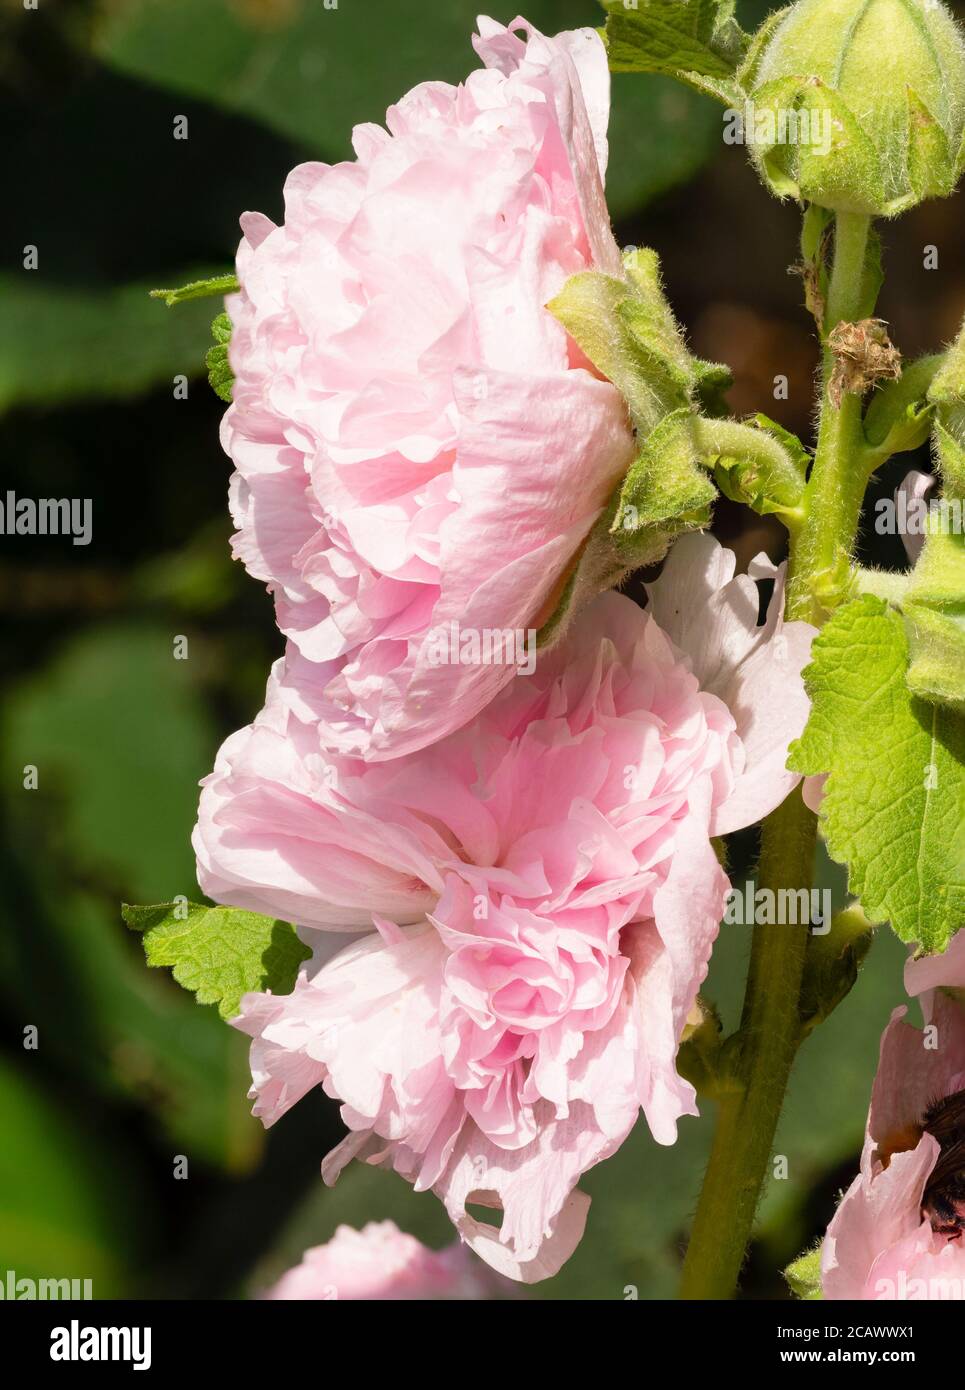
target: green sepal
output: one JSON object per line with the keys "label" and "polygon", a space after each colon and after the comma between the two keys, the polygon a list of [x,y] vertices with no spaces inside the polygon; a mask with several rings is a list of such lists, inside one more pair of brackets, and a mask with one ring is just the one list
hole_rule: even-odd
{"label": "green sepal", "polygon": [[570,278],[547,306],[596,368],[618,388],[626,401],[637,436],[644,438],[668,414],[693,402],[717,412],[733,380],[728,367],[692,357],[663,292],[658,256],[647,248],[632,248],[623,253],[624,279],[594,271],[580,272]]}
{"label": "green sepal", "polygon": [[614,384],[624,398],[640,451],[584,543],[565,580],[553,612],[537,633],[539,646],[551,645],[564,630],[570,617],[599,592],[621,582],[629,572],[660,560],[678,533],[707,525],[716,490],[699,462],[694,402],[709,398],[717,409],[731,379],[728,369],[692,358],[662,290],[658,257],[646,248],[625,251],[623,279],[595,271],[577,273],[547,306],[597,370]]}
{"label": "green sepal", "polygon": [[746,505],[762,515],[779,514],[789,517],[796,515],[803,501],[810,456],[797,437],[763,414],[757,414],[752,423],[701,421],[697,427],[703,463],[713,469],[718,487],[729,499]]}
{"label": "green sepal", "polygon": [[[653,538],[661,537],[662,555],[674,534],[709,523],[709,511],[717,492],[698,465],[693,415],[686,406],[667,415],[646,439],[642,452],[630,467],[621,487],[616,511],[610,530],[619,551],[624,552],[634,569],[652,561]],[[647,559],[636,558],[645,552]]]}
{"label": "green sepal", "polygon": [[175,980],[204,1004],[217,1003],[222,1018],[236,1017],[244,994],[251,991],[270,991],[279,995],[292,992],[300,964],[311,957],[311,950],[303,944],[290,924],[238,908],[205,906],[184,901],[147,906],[122,905],[122,917],[129,928],[142,934],[148,966],[170,967]]}
{"label": "green sepal", "polygon": [[896,454],[917,449],[928,439],[931,429],[934,407],[927,398],[935,373],[942,361],[941,355],[934,354],[915,360],[903,370],[902,376],[877,389],[867,409],[864,420],[865,440],[882,461]]}
{"label": "green sepal", "polygon": [[151,297],[161,299],[170,307],[194,299],[237,292],[240,287],[237,277],[230,273],[192,282],[176,289],[160,288],[149,292]]}
{"label": "green sepal", "polygon": [[554,611],[537,633],[537,645],[542,648],[553,644],[564,633],[570,619],[597,594],[620,583],[630,572],[662,560],[675,536],[687,531],[708,526],[716,489],[698,465],[698,450],[695,438],[695,418],[686,406],[668,414],[644,441],[643,448],[612,496],[602,516],[597,520],[570,571]]}
{"label": "green sepal", "polygon": [[570,278],[547,306],[601,374],[607,377],[624,395],[636,434],[644,438],[667,413],[685,405],[700,388],[719,387],[725,370],[693,360],[662,290],[658,257],[647,248],[635,248],[624,253],[625,279],[595,271],[580,272]]}
{"label": "green sepal", "polygon": [[737,82],[743,92],[748,92],[758,85],[758,72],[762,58],[775,31],[790,12],[792,6],[788,5],[769,14],[755,33],[750,37],[746,50],[737,70]]}
{"label": "green sepal", "polygon": [[785,1271],[785,1279],[796,1298],[803,1301],[812,1301],[823,1300],[821,1281],[821,1242],[815,1248],[798,1257]]}
{"label": "green sepal", "polygon": [[799,1004],[799,1012],[803,1038],[827,1019],[850,992],[857,980],[860,967],[870,948],[873,938],[873,927],[858,904],[853,904],[832,917],[828,931],[822,934],[813,932],[809,937]]}
{"label": "green sepal", "polygon": [[[768,112],[773,126],[761,125],[765,134],[773,134],[773,139],[755,140],[750,152],[766,183],[778,197],[813,202],[840,210],[870,213],[876,211],[873,193],[864,194],[865,187],[877,188],[881,181],[878,153],[852,112],[838,93],[819,79],[793,75],[774,79],[752,92],[759,125],[761,112]],[[799,141],[781,141],[781,119],[788,120],[789,112],[798,123],[805,118],[828,135],[828,149]]]}
{"label": "green sepal", "polygon": [[723,417],[728,414],[726,396],[733,384],[733,373],[727,365],[709,362],[694,358],[692,364],[694,375],[693,393],[695,406],[703,413],[712,417]]}
{"label": "green sepal", "polygon": [[717,1007],[699,996],[686,1028],[677,1054],[676,1065],[679,1074],[693,1086],[699,1097],[717,1101],[734,1090],[736,1079],[728,1074],[723,1065],[723,1026]]}
{"label": "green sepal", "polygon": [[910,206],[931,196],[946,197],[954,190],[957,178],[945,132],[926,105],[912,88],[908,86],[908,176],[910,187]]}

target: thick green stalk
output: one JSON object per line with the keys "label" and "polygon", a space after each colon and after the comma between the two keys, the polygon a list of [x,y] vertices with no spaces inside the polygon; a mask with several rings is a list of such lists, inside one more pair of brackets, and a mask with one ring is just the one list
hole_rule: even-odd
{"label": "thick green stalk", "polygon": [[[735,1067],[734,1088],[722,1099],[711,1153],[684,1266],[680,1297],[691,1299],[725,1299],[733,1296],[750,1237],[789,1077],[802,1038],[798,1005],[809,935],[808,925],[755,926]],[[848,557],[854,542],[868,473],[864,464],[860,397],[846,394],[837,410],[827,391],[834,362],[825,352],[818,447],[805,498],[803,522],[791,534],[786,616],[819,624],[824,611],[821,593],[829,591],[841,556]],[[804,805],[799,788],[764,821],[757,887],[773,890],[811,888],[817,820]],[[855,318],[861,305],[869,219],[839,213],[826,322],[828,328]]]}

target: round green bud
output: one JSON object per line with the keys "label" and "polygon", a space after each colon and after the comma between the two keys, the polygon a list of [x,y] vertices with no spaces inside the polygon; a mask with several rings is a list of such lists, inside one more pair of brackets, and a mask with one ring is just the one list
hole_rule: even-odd
{"label": "round green bud", "polygon": [[951,194],[965,163],[965,41],[959,26],[939,0],[800,0],[765,24],[751,50],[742,78],[749,108],[745,116],[746,137],[761,175],[779,197],[792,196],[833,210],[873,215],[895,215],[927,197]]}

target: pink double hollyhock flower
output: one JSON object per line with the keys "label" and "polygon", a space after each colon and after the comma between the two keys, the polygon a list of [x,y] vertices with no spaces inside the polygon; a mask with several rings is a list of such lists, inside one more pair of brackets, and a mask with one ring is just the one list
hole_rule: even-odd
{"label": "pink double hollyhock flower", "polygon": [[[728,885],[710,838],[755,822],[781,801],[797,779],[784,769],[788,742],[801,732],[808,708],[801,678],[813,631],[804,623],[783,624],[780,575],[765,625],[758,627],[759,591],[752,577],[734,577],[734,557],[709,536],[693,534],[675,544],[645,611],[615,592],[600,596],[578,617],[563,648],[541,655],[533,675],[516,677],[473,722],[432,747],[382,764],[326,753],[308,709],[280,663],[259,720],[227,741],[203,792],[195,841],[201,886],[213,899],[289,918],[306,928],[376,929],[331,958],[327,936],[290,995],[248,994],[236,1025],[251,1034],[255,1111],[269,1125],[316,1084],[340,1101],[349,1134],[322,1165],[327,1182],[353,1157],[391,1166],[421,1189],[437,1191],[461,1235],[496,1269],[529,1282],[554,1273],[581,1237],[589,1200],[575,1188],[581,1174],[619,1148],[642,1110],[658,1142],[673,1143],[679,1116],[696,1113],[694,1089],[676,1073],[675,1061],[722,916]],[[472,1216],[467,1202],[502,1210],[500,1228]],[[762,556],[752,574],[775,574]]]}
{"label": "pink double hollyhock flower", "polygon": [[905,1007],[896,1010],[883,1036],[878,1074],[874,1086],[860,1173],[843,1199],[829,1227],[822,1249],[822,1289],[827,1299],[906,1300],[965,1298],[965,993],[965,931],[958,932],[945,954],[908,961],[905,984],[910,994],[922,996],[925,1031],[904,1022]]}
{"label": "pink double hollyhock flower", "polygon": [[274,592],[278,620],[318,693],[318,719],[327,745],[375,761],[417,749],[466,724],[509,678],[504,665],[435,665],[428,651],[432,631],[454,620],[475,630],[536,628],[551,611],[571,561],[635,453],[626,407],[616,387],[599,377],[545,306],[572,274],[589,268],[623,275],[604,201],[610,81],[603,42],[592,28],[546,38],[521,19],[508,28],[483,18],[473,45],[485,65],[458,88],[437,81],[418,86],[387,113],[387,130],[373,124],[355,128],[353,162],[300,165],[286,181],[284,225],[246,213],[237,264],[242,293],[229,298],[234,400],[223,421],[223,444],[237,466],[231,488],[236,556]]}
{"label": "pink double hollyhock flower", "polygon": [[393,1221],[370,1222],[360,1231],[343,1224],[327,1244],[306,1250],[300,1263],[286,1272],[264,1296],[270,1300],[345,1300],[368,1301],[449,1300],[482,1300],[496,1296],[498,1281],[485,1266],[475,1263],[467,1248],[459,1242],[441,1251],[432,1251],[414,1237],[400,1231]]}

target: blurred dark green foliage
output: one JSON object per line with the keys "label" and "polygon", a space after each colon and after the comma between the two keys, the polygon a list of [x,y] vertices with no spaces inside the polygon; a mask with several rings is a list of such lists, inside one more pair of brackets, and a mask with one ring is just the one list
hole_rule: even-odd
{"label": "blurred dark green foliage", "polygon": [[[144,961],[140,942],[122,926],[118,904],[197,897],[189,840],[199,780],[210,768],[219,741],[257,712],[269,664],[281,651],[267,595],[229,559],[228,466],[216,438],[222,407],[203,378],[216,300],[164,308],[146,290],[231,268],[240,211],[253,207],[280,218],[284,175],[301,158],[345,158],[353,122],[381,119],[385,106],[421,79],[459,80],[476,62],[469,42],[476,0],[342,0],[331,10],[319,0],[67,0],[31,11],[0,9],[0,106],[5,134],[0,280],[0,492],[93,499],[93,543],[80,549],[64,538],[0,537],[0,589],[5,687],[0,713],[0,913],[0,1115],[0,1272],[94,1278],[96,1294],[217,1297],[249,1292],[345,1222],[389,1216],[436,1245],[451,1238],[442,1207],[390,1175],[356,1166],[328,1193],[318,1178],[319,1157],[340,1135],[335,1106],[310,1096],[267,1137],[248,1114],[245,1040]],[[704,167],[721,150],[718,108],[660,78],[615,78],[610,200],[621,241],[649,240],[666,258],[669,289],[685,320],[703,313],[712,292],[792,320],[800,291],[782,272],[795,255],[795,215],[768,202],[736,151],[728,152],[727,186]],[[880,1031],[900,993],[901,948],[883,934],[851,999],[804,1048],[778,1141],[790,1178],[770,1184],[748,1290],[782,1297],[778,1271],[823,1228],[858,1147]],[[643,1298],[670,1294],[710,1135],[707,1118],[684,1122],[675,1149],[658,1149],[644,1129],[585,1184],[597,1196],[584,1245],[543,1296],[620,1299],[629,1285]],[[730,1020],[738,1007],[749,933],[724,928],[708,988]],[[527,17],[548,32],[602,20],[593,0],[530,0]],[[717,526],[733,537],[747,515],[722,505]],[[740,872],[754,854],[752,836],[731,846]],[[493,0],[489,13],[509,21],[521,0]],[[39,270],[21,268],[25,245],[38,246]],[[189,140],[172,140],[172,121],[188,117]],[[188,637],[189,660],[173,659],[175,637]],[[38,790],[23,789],[25,766],[38,767]],[[189,1180],[174,1180],[176,1156],[188,1157]],[[189,377],[188,399],[176,399],[174,378]],[[38,1028],[38,1048],[24,1049],[24,1028]],[[747,5],[741,16],[750,25],[766,7]]]}

